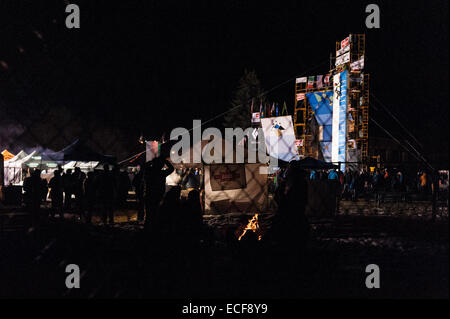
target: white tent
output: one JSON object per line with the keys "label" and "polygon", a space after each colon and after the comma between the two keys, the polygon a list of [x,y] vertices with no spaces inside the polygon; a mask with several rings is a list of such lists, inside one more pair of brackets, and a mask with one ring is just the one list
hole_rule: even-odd
{"label": "white tent", "polygon": [[254,213],[264,211],[267,205],[268,191],[267,174],[260,168],[266,168],[267,165],[258,163],[254,164],[245,163],[243,164],[219,164],[205,165],[204,181],[205,189],[205,213],[218,213],[237,212]]}
{"label": "white tent", "polygon": [[62,166],[65,172],[68,169],[72,169],[72,170],[77,167],[78,167],[84,172],[92,171],[92,170],[98,166],[99,162],[97,161],[82,162],[80,161],[71,161]]}
{"label": "white tent", "polygon": [[4,162],[4,186],[15,185],[23,185],[22,172],[22,165],[23,161],[28,159],[33,154],[27,154],[22,150],[15,156],[9,160]]}
{"label": "white tent", "polygon": [[225,163],[226,151],[226,145],[230,146],[229,142],[222,138],[222,164],[207,164],[202,161],[201,163],[193,163],[194,150],[198,150],[204,154],[206,149],[205,148],[209,141],[203,140],[189,149],[185,157],[189,159],[188,163],[173,164],[177,168],[184,168],[195,167],[203,169],[204,183],[204,188],[205,214],[227,213],[231,212],[252,213],[264,211],[266,207],[268,195],[267,178],[267,164],[257,163],[248,163],[248,154],[247,149],[244,149],[244,163],[235,163],[236,157],[236,153],[235,146],[227,149],[233,149],[233,159],[234,163]]}
{"label": "white tent", "polygon": [[32,153],[28,154],[21,150],[16,156],[5,162],[4,167],[5,176],[4,179],[4,186],[13,185],[23,185],[24,176],[29,168],[30,169],[38,168],[42,169],[42,173],[45,177],[52,173],[57,167],[57,163],[47,160],[43,160],[41,156],[37,151],[33,151]]}

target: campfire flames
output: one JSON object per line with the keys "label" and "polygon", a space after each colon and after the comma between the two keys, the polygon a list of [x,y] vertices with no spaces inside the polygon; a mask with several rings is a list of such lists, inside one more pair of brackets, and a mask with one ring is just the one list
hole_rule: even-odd
{"label": "campfire flames", "polygon": [[261,232],[258,221],[258,213],[254,213],[256,214],[250,219],[249,220],[248,224],[244,227],[241,233],[238,237],[239,242],[244,236],[247,232],[247,231],[251,231],[257,234],[258,236],[258,240],[261,240],[262,236],[261,237]]}

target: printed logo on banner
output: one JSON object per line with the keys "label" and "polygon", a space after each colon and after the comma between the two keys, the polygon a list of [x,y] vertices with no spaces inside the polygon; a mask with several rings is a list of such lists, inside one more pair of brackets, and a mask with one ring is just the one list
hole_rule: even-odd
{"label": "printed logo on banner", "polygon": [[297,101],[302,100],[306,99],[305,98],[305,94],[304,93],[300,93],[296,95]]}
{"label": "printed logo on banner", "polygon": [[225,165],[211,165],[210,170],[210,177],[211,175],[210,184],[213,191],[219,191],[245,188],[246,186],[245,165],[241,164],[227,164]]}
{"label": "printed logo on banner", "polygon": [[348,46],[346,46],[342,48],[337,51],[336,52],[336,56],[339,56],[349,51],[350,50],[350,46],[346,45]]}
{"label": "printed logo on banner", "polygon": [[252,123],[259,123],[260,121],[260,113],[258,112],[254,112],[256,113],[252,113]]}
{"label": "printed logo on banner", "polygon": [[350,38],[349,37],[345,38],[345,39],[341,41],[341,48],[343,48],[349,46],[349,42]]}
{"label": "printed logo on banner", "polygon": [[313,88],[314,86],[315,80],[315,76],[310,76],[309,78],[308,76],[307,88]]}
{"label": "printed logo on banner", "polygon": [[[346,124],[347,102],[347,81],[348,71],[344,71],[335,75],[333,81],[334,86],[333,109],[332,143],[331,154],[332,161],[336,163],[339,162],[345,162],[346,158],[346,137],[347,129]],[[345,164],[342,164],[341,169],[345,171]]]}
{"label": "printed logo on banner", "polygon": [[352,63],[351,64],[351,70],[354,71],[359,71],[364,69],[364,56],[361,56],[361,58],[359,60]]}
{"label": "printed logo on banner", "polygon": [[338,66],[349,62],[350,60],[350,52],[348,52],[336,58],[335,66]]}

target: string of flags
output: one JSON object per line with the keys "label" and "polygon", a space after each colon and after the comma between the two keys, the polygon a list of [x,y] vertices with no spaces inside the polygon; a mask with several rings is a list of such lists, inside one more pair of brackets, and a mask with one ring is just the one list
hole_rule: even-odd
{"label": "string of flags", "polygon": [[[306,83],[306,87],[310,89],[314,88],[322,88],[332,86],[332,82],[330,81],[331,75],[332,74],[327,74],[325,75],[319,75],[315,76],[301,77],[296,79],[296,84],[302,83]],[[298,95],[296,100],[299,100],[299,97],[303,97]]]}
{"label": "string of flags", "polygon": [[264,103],[260,99],[259,112],[254,106],[254,101],[252,98],[250,109],[252,117],[252,123],[259,123],[261,118],[270,117],[276,117],[281,116],[288,115],[288,110],[286,102],[284,101],[282,108],[280,110],[279,104],[275,102],[272,102],[272,104]]}

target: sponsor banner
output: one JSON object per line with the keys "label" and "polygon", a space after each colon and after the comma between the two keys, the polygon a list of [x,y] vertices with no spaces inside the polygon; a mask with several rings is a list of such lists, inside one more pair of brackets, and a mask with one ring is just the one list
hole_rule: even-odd
{"label": "sponsor banner", "polygon": [[296,97],[297,101],[302,100],[306,99],[305,98],[305,94],[304,93],[300,93],[296,95]]}
{"label": "sponsor banner", "polygon": [[336,52],[336,56],[339,56],[345,53],[350,51],[350,46],[348,45],[344,47],[342,47],[337,51]]}
{"label": "sponsor banner", "polygon": [[307,88],[313,88],[314,86],[315,80],[315,76],[310,76],[308,77]]}
{"label": "sponsor banner", "polygon": [[354,77],[352,77],[351,76],[350,81],[355,83],[362,84],[363,78],[358,76]]}
{"label": "sponsor banner", "polygon": [[[334,75],[333,80],[334,95],[333,98],[333,118],[331,155],[333,162],[345,162],[346,158],[346,145],[347,123],[347,91],[348,71],[344,71]],[[345,171],[345,164],[342,164],[341,169]]]}
{"label": "sponsor banner", "polygon": [[328,91],[317,93],[307,93],[307,97],[312,110],[317,121],[319,125],[332,125],[333,101],[333,91]]}
{"label": "sponsor banner", "polygon": [[357,148],[357,144],[355,139],[352,139],[348,140],[348,148],[352,149],[356,149]]}
{"label": "sponsor banner", "polygon": [[340,56],[336,57],[335,67],[349,62],[350,60],[350,52],[348,52]]}
{"label": "sponsor banner", "polygon": [[358,61],[352,62],[350,66],[351,66],[351,71],[359,71],[364,69],[364,56],[361,56],[361,57]]}
{"label": "sponsor banner", "polygon": [[341,41],[341,49],[346,47],[348,46],[349,48],[350,41],[350,37],[346,37],[345,39]]}
{"label": "sponsor banner", "polygon": [[295,144],[296,137],[295,136],[293,124],[291,116],[278,116],[280,117],[263,118],[261,121],[267,153],[272,157],[288,162],[297,156],[297,148]]}
{"label": "sponsor banner", "polygon": [[259,112],[255,112],[253,113],[252,114],[252,121],[250,122],[255,123],[259,123],[260,121],[260,114]]}
{"label": "sponsor banner", "polygon": [[303,141],[305,140],[301,139],[297,139],[296,141],[295,139],[295,145],[298,147],[302,147],[303,145]]}
{"label": "sponsor banner", "polygon": [[221,165],[210,165],[210,183],[212,191],[216,191],[237,189],[241,189],[246,187],[245,164],[225,164]]}
{"label": "sponsor banner", "polygon": [[332,142],[327,141],[323,141],[319,143],[321,144],[320,145],[324,161],[329,162],[331,162],[331,158]]}
{"label": "sponsor banner", "polygon": [[305,77],[299,77],[301,78],[296,78],[296,84],[301,83],[305,83],[307,82],[307,78]]}

